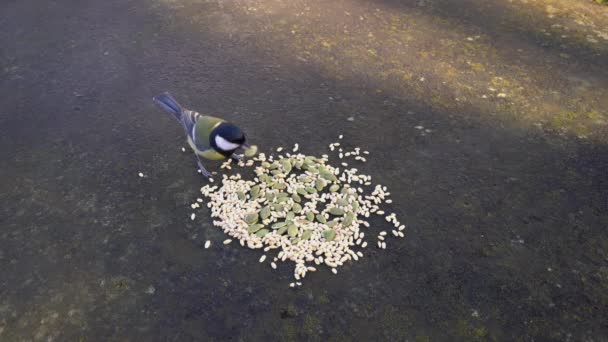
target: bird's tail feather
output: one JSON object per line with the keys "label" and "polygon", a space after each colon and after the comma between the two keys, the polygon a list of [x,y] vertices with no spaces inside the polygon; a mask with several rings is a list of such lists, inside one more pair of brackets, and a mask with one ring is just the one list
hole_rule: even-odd
{"label": "bird's tail feather", "polygon": [[174,116],[177,120],[181,122],[181,118],[183,111],[183,107],[167,92],[159,95],[153,98],[154,102],[164,109],[166,111]]}

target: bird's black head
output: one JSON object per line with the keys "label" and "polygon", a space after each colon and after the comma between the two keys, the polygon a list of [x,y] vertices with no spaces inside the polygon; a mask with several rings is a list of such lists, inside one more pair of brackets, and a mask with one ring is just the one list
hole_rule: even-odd
{"label": "bird's black head", "polygon": [[245,142],[245,136],[241,129],[233,124],[227,122],[223,122],[217,127],[213,131],[210,138],[210,142],[212,147],[217,151],[227,157],[233,154],[235,150],[241,147]]}

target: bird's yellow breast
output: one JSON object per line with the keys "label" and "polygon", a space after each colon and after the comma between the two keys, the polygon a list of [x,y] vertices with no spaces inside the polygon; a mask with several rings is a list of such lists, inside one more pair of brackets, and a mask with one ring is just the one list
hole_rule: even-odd
{"label": "bird's yellow breast", "polygon": [[206,159],[213,160],[219,160],[226,159],[226,157],[212,148],[207,149],[203,151],[197,149],[189,136],[187,139],[189,145],[195,153]]}

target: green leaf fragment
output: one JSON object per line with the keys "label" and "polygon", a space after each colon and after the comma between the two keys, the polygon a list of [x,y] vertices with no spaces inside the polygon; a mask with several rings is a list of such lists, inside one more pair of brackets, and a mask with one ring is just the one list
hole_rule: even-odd
{"label": "green leaf fragment", "polygon": [[287,159],[283,159],[282,162],[282,166],[285,173],[285,174],[289,174],[290,173],[292,169],[292,166],[291,162]]}
{"label": "green leaf fragment", "polygon": [[314,213],[310,212],[311,211],[305,213],[307,220],[311,222],[314,221],[315,216],[313,215],[315,214]]}
{"label": "green leaf fragment", "polygon": [[324,215],[320,214],[316,215],[316,220],[321,223],[325,224],[327,221]]}
{"label": "green leaf fragment", "polygon": [[270,207],[266,206],[265,207],[261,209],[260,214],[261,218],[264,220],[270,217],[271,211]]}
{"label": "green leaf fragment", "polygon": [[344,210],[338,207],[333,207],[329,209],[329,212],[331,215],[338,216],[344,215]]}
{"label": "green leaf fragment", "polygon": [[327,184],[325,180],[323,179],[317,179],[315,182],[315,186],[318,191],[322,191],[323,189]]}
{"label": "green leaf fragment", "polygon": [[308,183],[312,181],[312,179],[310,177],[303,175],[301,177],[300,175],[299,181],[303,183]]}
{"label": "green leaf fragment", "polygon": [[304,231],[301,237],[302,240],[307,240],[311,238],[312,234],[312,230],[309,229]]}
{"label": "green leaf fragment", "polygon": [[332,173],[328,171],[324,170],[325,171],[321,171],[318,173],[322,176],[321,177],[327,180],[332,182],[336,182],[338,180],[336,176]]}
{"label": "green leaf fragment", "polygon": [[336,204],[340,206],[348,206],[349,204],[349,203],[346,199],[342,198],[336,201]]}
{"label": "green leaf fragment", "polygon": [[301,198],[297,193],[293,193],[295,194],[292,194],[292,198],[294,202],[299,203],[301,202]]}
{"label": "green leaf fragment", "polygon": [[336,233],[333,229],[328,229],[323,232],[323,235],[327,241],[332,241],[335,239]]}
{"label": "green leaf fragment", "polygon": [[250,233],[255,233],[264,227],[264,225],[262,224],[254,224],[249,226],[248,231]]}
{"label": "green leaf fragment", "polygon": [[251,145],[249,148],[245,149],[244,154],[247,158],[252,157],[257,153],[258,149],[257,145]]}
{"label": "green leaf fragment", "polygon": [[272,203],[271,207],[274,211],[281,212],[285,209],[284,208],[283,204],[277,203],[273,204]]}
{"label": "green leaf fragment", "polygon": [[272,224],[271,228],[273,229],[277,229],[283,227],[287,224],[285,221],[281,221],[277,222],[274,222],[276,223]]}
{"label": "green leaf fragment", "polygon": [[348,212],[345,216],[345,217],[343,221],[343,227],[347,227],[351,225],[355,217],[354,213],[350,212]]}
{"label": "green leaf fragment", "polygon": [[254,234],[257,236],[261,238],[268,234],[270,231],[267,229],[262,229],[258,231]]}
{"label": "green leaf fragment", "polygon": [[293,213],[297,214],[301,213],[302,209],[301,205],[297,203],[293,203],[295,204],[292,207],[292,209]]}
{"label": "green leaf fragment", "polygon": [[252,214],[247,214],[245,217],[245,222],[246,222],[251,225],[252,224],[254,224],[258,222],[258,214],[256,213],[250,213]]}
{"label": "green leaf fragment", "polygon": [[260,189],[260,186],[258,185],[254,186],[253,186],[250,191],[250,195],[252,199],[256,199],[258,197]]}
{"label": "green leaf fragment", "polygon": [[278,235],[282,235],[288,230],[288,226],[284,226],[276,230],[276,234]]}
{"label": "green leaf fragment", "polygon": [[287,231],[289,236],[294,237],[296,236],[298,232],[298,228],[297,227],[295,224],[292,224],[288,226],[288,230]]}

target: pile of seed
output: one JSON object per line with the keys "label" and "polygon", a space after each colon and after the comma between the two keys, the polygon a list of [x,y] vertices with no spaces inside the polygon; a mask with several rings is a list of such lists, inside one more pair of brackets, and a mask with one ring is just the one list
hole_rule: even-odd
{"label": "pile of seed", "polygon": [[[201,193],[208,198],[207,206],[211,209],[214,225],[219,227],[233,239],[238,239],[242,246],[266,251],[279,250],[270,264],[272,268],[277,268],[277,262],[295,262],[294,277],[298,280],[317,270],[316,266],[324,264],[331,268],[333,273],[337,273],[337,268],[349,261],[355,261],[364,256],[362,249],[366,248],[365,231],[370,225],[367,219],[373,214],[382,216],[395,227],[391,233],[396,237],[404,237],[403,231],[405,227],[397,219],[395,214],[386,215],[380,207],[381,203],[391,203],[390,194],[385,186],[371,184],[371,176],[360,174],[356,168],[341,168],[330,165],[327,155],[317,157],[300,154],[296,143],[292,154],[280,155],[276,158],[261,153],[256,157],[237,164],[241,167],[253,168],[255,175],[252,180],[243,179],[240,174],[223,175],[221,186],[209,184],[201,188]],[[359,149],[344,153],[340,147],[340,158],[351,156],[357,161],[364,162]],[[377,237],[378,248],[385,249],[387,233],[383,230]],[[231,169],[232,161],[222,164],[223,169]],[[332,151],[341,144],[335,143],[329,146]],[[302,283],[290,283],[291,288]],[[260,263],[267,258],[263,254]],[[223,242],[227,244],[233,240],[229,239]]]}

